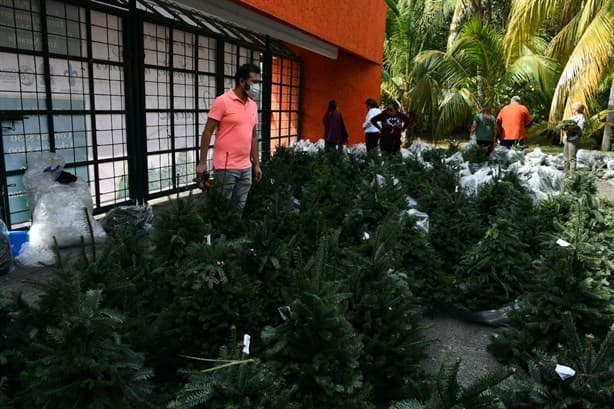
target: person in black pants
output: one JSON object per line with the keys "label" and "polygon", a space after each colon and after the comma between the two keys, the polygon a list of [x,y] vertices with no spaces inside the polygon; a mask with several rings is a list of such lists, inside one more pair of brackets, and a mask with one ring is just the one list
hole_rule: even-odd
{"label": "person in black pants", "polygon": [[399,111],[399,105],[394,101],[387,104],[384,111],[371,119],[371,123],[380,130],[380,148],[382,152],[392,153],[396,153],[400,151],[401,141],[401,136],[402,132],[408,129],[411,124],[410,119],[404,114]]}
{"label": "person in black pants", "polygon": [[377,147],[379,142],[380,136],[380,132],[378,128],[371,123],[372,118],[378,115],[382,112],[379,108],[377,102],[373,99],[370,98],[366,100],[367,113],[363,124],[363,128],[365,133],[366,141],[365,139],[367,152]]}

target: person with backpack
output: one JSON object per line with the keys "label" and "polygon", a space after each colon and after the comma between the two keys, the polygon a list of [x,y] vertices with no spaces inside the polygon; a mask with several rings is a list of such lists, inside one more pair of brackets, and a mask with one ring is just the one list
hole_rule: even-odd
{"label": "person with backpack", "polygon": [[495,135],[495,128],[496,120],[494,116],[492,116],[490,107],[484,105],[479,114],[475,115],[472,124],[470,134],[470,138],[475,137],[476,143],[480,146],[489,148],[489,152],[493,149],[496,144]]}

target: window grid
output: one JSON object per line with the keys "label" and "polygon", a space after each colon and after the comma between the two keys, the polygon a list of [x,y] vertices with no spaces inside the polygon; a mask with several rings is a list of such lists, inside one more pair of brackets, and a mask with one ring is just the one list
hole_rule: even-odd
{"label": "window grid", "polygon": [[0,110],[12,110],[35,111],[43,110],[47,109],[45,96],[46,92],[44,74],[43,58],[38,56],[13,53],[0,52],[0,85],[0,92],[3,96],[0,99]]}
{"label": "window grid", "polygon": [[0,3],[0,46],[10,48],[34,51],[41,51],[42,47],[42,36],[40,20],[40,9],[38,1],[22,1],[2,0]]}
{"label": "window grid", "polygon": [[49,52],[68,56],[83,57],[87,56],[87,48],[85,16],[86,11],[84,8],[68,4],[53,0],[47,0],[47,31]]}
{"label": "window grid", "polygon": [[216,40],[211,38],[176,29],[171,29],[145,21],[144,25],[145,39],[146,121],[148,197],[154,197],[176,189],[186,188],[194,185],[197,152],[199,148],[201,127],[205,125],[200,119],[201,110],[207,112],[210,104],[215,96],[215,74]]}
{"label": "window grid", "polygon": [[[123,18],[129,13],[128,2],[123,0],[80,1],[46,0],[0,0],[0,111],[12,111],[27,118],[1,143],[5,150],[1,165],[7,167],[6,180],[11,182],[8,211],[20,223],[29,219],[28,208],[18,202],[23,199],[21,180],[28,154],[55,148],[67,160],[66,169],[89,181],[97,212],[128,199],[126,109],[132,107],[126,103],[125,86],[126,75],[123,58]],[[145,22],[143,47],[145,51],[146,102],[145,125],[147,136],[142,146],[155,162],[151,169],[159,174],[157,191],[145,190],[145,199],[192,187],[201,134],[211,105],[218,90],[233,88],[235,68],[248,61],[263,67],[262,53],[267,43],[274,55],[286,57],[296,68],[300,64],[284,47],[259,35],[194,12],[183,13],[177,4],[163,5],[161,9],[149,0],[144,10],[139,0],[140,13],[152,13],[173,20],[175,24]],[[290,108],[280,105],[273,115],[282,113],[288,117],[273,119],[277,127],[272,136],[282,138],[296,132],[298,120],[298,92],[299,70],[291,70],[291,82],[278,80],[280,101],[291,101]],[[132,183],[139,200],[143,198],[140,188]],[[257,105],[262,117],[262,100]],[[223,50],[217,51],[218,44],[223,44]],[[209,27],[212,34],[204,34]]]}
{"label": "window grid", "polygon": [[299,138],[298,129],[299,107],[299,79],[300,75],[298,62],[288,58],[274,57],[273,61],[272,78],[271,113],[271,129],[270,148],[272,152],[279,146],[288,146],[292,142]]}
{"label": "window grid", "polygon": [[[122,57],[122,21],[120,17],[53,0],[47,0],[44,15],[38,0],[0,0],[0,46],[5,47],[0,54],[0,111],[18,111],[24,117],[24,121],[3,121],[3,136],[4,166],[7,173],[8,213],[11,225],[27,224],[31,217],[22,180],[29,156],[35,152],[47,151],[52,148],[65,159],[67,171],[75,174],[88,182],[97,211],[107,206],[124,202],[128,199],[124,80],[124,71]],[[41,45],[45,34],[48,39],[46,49]],[[42,33],[43,18],[48,32]],[[45,87],[48,76],[50,88]],[[29,54],[19,53],[22,49]]]}
{"label": "window grid", "polygon": [[[260,51],[248,48],[232,43],[224,43],[224,89],[227,90],[234,88],[235,84],[234,76],[238,68],[245,63],[251,63],[261,68],[262,71],[262,55]],[[259,152],[262,152],[262,135],[261,131],[262,117],[262,92],[256,102],[258,108],[259,118],[259,122],[256,128],[259,141]]]}

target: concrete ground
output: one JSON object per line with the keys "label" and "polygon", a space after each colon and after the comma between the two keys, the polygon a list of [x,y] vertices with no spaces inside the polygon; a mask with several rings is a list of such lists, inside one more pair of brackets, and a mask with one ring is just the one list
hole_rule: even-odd
{"label": "concrete ground", "polygon": [[501,368],[501,366],[486,349],[491,337],[496,333],[496,328],[460,320],[444,313],[437,313],[425,316],[424,321],[426,327],[425,336],[432,341],[427,352],[427,358],[422,366],[427,374],[436,374],[443,363],[449,364],[454,363],[457,359],[461,359],[461,364],[458,375],[458,380],[461,385],[467,386],[481,376]]}
{"label": "concrete ground", "polygon": [[598,179],[597,182],[597,186],[601,197],[603,197],[611,201],[614,201],[614,180],[608,180]]}
{"label": "concrete ground", "polygon": [[[425,333],[427,338],[433,341],[428,350],[424,368],[426,372],[432,374],[438,371],[442,362],[451,363],[460,358],[462,362],[458,377],[459,381],[462,385],[467,385],[477,378],[502,367],[486,349],[491,337],[496,334],[497,328],[464,321],[443,313],[424,316],[424,323],[426,327]],[[600,179],[597,182],[600,196],[614,202],[614,184],[608,181]]]}

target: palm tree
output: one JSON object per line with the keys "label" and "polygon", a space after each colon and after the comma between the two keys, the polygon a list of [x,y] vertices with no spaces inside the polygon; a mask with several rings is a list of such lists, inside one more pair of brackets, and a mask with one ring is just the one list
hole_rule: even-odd
{"label": "palm tree", "polygon": [[453,1],[443,2],[444,10],[446,5],[453,5],[454,8],[450,25],[447,43],[447,50],[451,49],[462,25],[462,22],[476,14],[481,7],[481,0],[454,0]]}
{"label": "palm tree", "polygon": [[402,106],[406,106],[401,100],[405,94],[411,82],[410,76],[412,60],[422,47],[420,36],[420,21],[423,9],[421,3],[416,1],[405,1],[387,0],[388,8],[386,27],[386,34],[384,50],[382,93],[384,98],[399,102]]}
{"label": "palm tree", "polygon": [[557,72],[553,61],[542,56],[539,51],[545,49],[546,43],[535,37],[530,43],[535,52],[525,49],[508,62],[505,58],[502,36],[490,24],[485,24],[480,16],[475,16],[465,24],[448,51],[433,50],[423,51],[417,58],[414,73],[414,85],[410,91],[411,97],[418,112],[433,119],[432,133],[436,134],[447,133],[457,126],[466,126],[472,115],[480,106],[489,105],[496,109],[507,103],[509,96],[524,90],[523,94],[534,99],[533,103],[545,103],[550,100],[550,92],[553,88]]}
{"label": "palm tree", "polygon": [[415,58],[423,49],[440,48],[445,45],[445,37],[447,30],[446,15],[443,11],[450,12],[458,0],[386,0],[388,7],[386,36],[384,51],[384,65],[382,89],[382,98],[396,101],[407,110],[410,110],[409,91],[412,87]]}
{"label": "palm tree", "polygon": [[614,54],[614,0],[584,0],[580,1],[558,0],[513,0],[508,29],[504,41],[506,60],[509,62],[517,52],[525,47],[527,40],[536,32],[543,32],[542,27],[548,25],[556,30],[548,46],[546,55],[557,60],[563,68],[553,93],[549,116],[550,122],[556,122],[571,112],[571,104],[578,101],[590,107],[601,82],[611,73]]}

